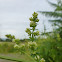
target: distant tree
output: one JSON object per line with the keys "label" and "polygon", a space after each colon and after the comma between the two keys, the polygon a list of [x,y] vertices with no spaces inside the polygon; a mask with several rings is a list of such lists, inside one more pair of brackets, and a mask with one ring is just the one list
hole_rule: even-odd
{"label": "distant tree", "polygon": [[48,20],[53,23],[53,26],[55,26],[55,31],[57,34],[58,32],[60,36],[62,39],[62,1],[60,0],[58,0],[57,4],[53,3],[52,3],[48,1],[51,5],[55,7],[55,10],[53,12],[49,11],[38,11],[41,13],[46,15],[47,16],[56,18],[53,20]]}

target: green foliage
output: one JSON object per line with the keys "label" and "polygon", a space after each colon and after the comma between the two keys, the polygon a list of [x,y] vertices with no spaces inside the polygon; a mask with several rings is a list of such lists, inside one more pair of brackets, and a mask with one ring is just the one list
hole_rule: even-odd
{"label": "green foliage", "polygon": [[[22,54],[26,55],[34,61],[39,62],[43,62],[41,61],[45,62],[46,61],[42,58],[41,57],[39,53],[38,52],[38,46],[36,42],[32,42],[32,41],[27,43],[26,41],[26,44],[22,44],[21,42],[21,44],[17,44],[16,41],[15,39],[15,41],[16,45],[15,43],[14,48],[20,52],[20,54]],[[27,52],[28,49],[28,54]],[[27,48],[27,49],[26,50],[26,48]]]}
{"label": "green foliage", "polygon": [[59,33],[61,38],[62,38],[62,1],[60,0],[58,0],[57,4],[52,3],[48,1],[51,5],[55,7],[55,10],[53,12],[49,11],[38,11],[41,13],[46,15],[47,16],[56,18],[54,20],[50,20],[48,21],[53,22],[53,26],[55,27],[56,33]]}
{"label": "green foliage", "polygon": [[28,45],[29,49],[33,50],[34,52],[36,50],[37,46],[36,42],[28,42]]}
{"label": "green foliage", "polygon": [[[62,53],[62,44],[61,46],[62,42],[62,39],[61,39],[59,34],[54,33],[52,34],[45,39],[45,38],[41,40],[40,38],[38,41],[39,46],[38,49],[38,53],[39,53],[41,57],[45,58],[46,62],[61,62],[62,55],[61,51]],[[54,36],[54,37],[53,38],[53,36]],[[42,42],[41,43],[41,41],[42,41]]]}
{"label": "green foliage", "polygon": [[[8,62],[10,61],[14,62],[12,61],[21,62],[29,62],[28,60],[24,60],[19,58],[16,58],[5,56],[0,55],[0,59],[9,60]],[[6,60],[5,62],[7,62]],[[33,61],[29,61],[31,62]]]}
{"label": "green foliage", "polygon": [[[15,39],[15,37],[11,35],[7,35],[8,38],[12,39],[15,44],[14,47],[16,50],[22,54],[26,55],[27,56],[31,59],[32,59],[32,62],[61,62],[62,60],[62,37],[61,39],[62,33],[62,29],[61,24],[58,20],[53,20],[53,22],[57,22],[58,23],[59,22],[59,24],[57,24],[55,25],[59,27],[55,30],[52,31],[54,32],[46,32],[46,28],[44,25],[44,33],[43,31],[42,35],[46,36],[42,38],[40,37],[35,41],[37,42],[32,42],[36,39],[34,38],[39,35],[39,31],[36,31],[37,22],[39,22],[39,19],[37,18],[38,14],[34,12],[32,15],[34,17],[29,18],[30,20],[30,27],[32,28],[27,28],[26,30],[26,34],[27,32],[31,41],[30,43],[29,40],[27,44],[27,42],[25,43],[18,43],[21,41],[19,39]],[[51,12],[47,14],[50,14],[48,15],[55,17],[59,17],[60,15],[60,18],[62,17],[61,16],[60,14],[58,15],[59,12],[54,13],[56,12]],[[7,47],[6,43],[5,46]],[[57,7],[56,5],[55,7]],[[62,20],[60,19],[60,21]]]}
{"label": "green foliage", "polygon": [[29,36],[31,36],[31,32],[29,28],[26,28],[26,32],[27,32]]}
{"label": "green foliage", "polygon": [[10,34],[6,34],[8,35],[4,35],[8,38],[11,39],[15,39],[15,36]]}
{"label": "green foliage", "polygon": [[10,42],[0,42],[0,53],[12,53],[16,51],[13,46],[14,46],[14,44]]}
{"label": "green foliage", "polygon": [[11,41],[17,44],[21,43],[20,42],[20,39],[14,39]]}
{"label": "green foliage", "polygon": [[39,31],[34,31],[36,30],[37,22],[39,22],[39,19],[37,18],[38,14],[35,12],[31,15],[34,17],[29,18],[30,22],[30,27],[32,28],[26,28],[26,33],[28,33],[30,40],[33,41],[35,40],[35,37],[39,35]]}

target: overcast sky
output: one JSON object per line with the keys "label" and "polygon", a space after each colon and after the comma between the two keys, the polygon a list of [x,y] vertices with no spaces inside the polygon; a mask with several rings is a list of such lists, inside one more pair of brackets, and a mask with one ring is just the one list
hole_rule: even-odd
{"label": "overcast sky", "polygon": [[[33,12],[36,11],[34,12],[39,11],[53,11],[54,9],[54,8],[50,6],[46,0],[0,0],[0,37],[3,38],[4,38],[6,34],[11,34],[16,36],[16,38],[27,38],[27,34],[25,32],[26,28],[30,27],[29,26],[30,20],[29,22],[29,17],[31,17]],[[43,21],[47,22],[45,23],[47,28],[47,29],[51,30],[50,26],[52,26],[46,21],[48,20],[47,17],[44,16],[39,13],[38,12],[38,17],[40,20],[37,27],[41,33],[42,30],[43,32]],[[55,0],[52,0],[53,3]]]}

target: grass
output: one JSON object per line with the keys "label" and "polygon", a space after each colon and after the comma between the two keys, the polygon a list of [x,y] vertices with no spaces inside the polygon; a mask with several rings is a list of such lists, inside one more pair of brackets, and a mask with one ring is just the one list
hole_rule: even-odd
{"label": "grass", "polygon": [[[28,56],[24,54],[24,56],[22,53],[22,55],[17,51],[16,50],[15,48],[14,50],[14,43],[10,42],[0,42],[0,59],[7,60],[9,60],[19,62],[33,62],[32,58],[31,58]],[[23,41],[23,43],[24,43],[24,42]]]}
{"label": "grass", "polygon": [[14,44],[11,42],[0,42],[0,53],[10,53],[15,51],[14,46],[13,48]]}
{"label": "grass", "polygon": [[3,59],[13,61],[22,62],[26,62],[21,59],[14,58],[6,56],[1,56],[0,54],[0,59]]}
{"label": "grass", "polygon": [[21,55],[18,53],[14,53],[8,54],[10,53],[6,54],[0,54],[0,59],[10,60],[10,61],[23,62],[33,62],[30,58],[25,55]]}

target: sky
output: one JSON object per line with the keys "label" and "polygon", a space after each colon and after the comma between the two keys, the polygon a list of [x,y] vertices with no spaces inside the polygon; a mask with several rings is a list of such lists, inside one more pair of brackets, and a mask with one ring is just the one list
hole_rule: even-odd
{"label": "sky", "polygon": [[[49,5],[51,4],[48,4],[47,0],[0,0],[0,36],[1,38],[5,38],[5,37],[6,34],[10,34],[15,35],[16,38],[21,38],[19,39],[28,38],[28,34],[25,32],[26,28],[29,28],[29,24],[30,24],[29,18],[33,16],[32,15],[34,12],[35,10],[35,12],[40,11],[54,11],[54,8]],[[39,13],[38,14],[39,22],[37,28],[40,32],[43,31],[43,22],[44,20],[44,25],[45,23],[47,29],[51,30],[53,28],[49,28],[51,27],[51,25],[48,21],[47,23],[48,18],[45,16]],[[55,2],[57,0],[52,0],[52,2]]]}

